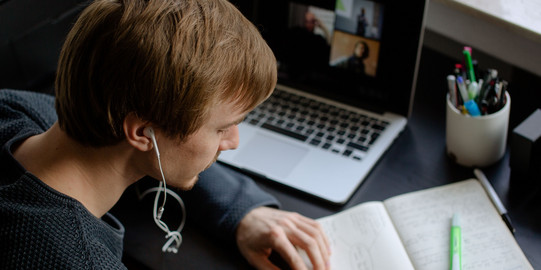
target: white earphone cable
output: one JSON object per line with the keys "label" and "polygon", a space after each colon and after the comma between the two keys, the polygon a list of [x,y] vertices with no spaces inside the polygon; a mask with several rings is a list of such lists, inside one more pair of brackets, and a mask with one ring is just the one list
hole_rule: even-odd
{"label": "white earphone cable", "polygon": [[[162,186],[163,187],[164,195],[162,205],[159,209],[157,214],[157,218],[160,220],[163,214],[166,201],[167,197],[167,193],[166,191],[167,189],[166,182],[164,174],[161,163],[161,159],[159,155],[157,156],[158,160],[158,163],[160,171],[162,178],[162,183],[161,181],[159,186],[161,190]],[[162,191],[158,189],[155,200],[155,204],[157,205],[158,199],[161,192]],[[156,150],[157,148],[157,144],[155,144],[156,146]]]}
{"label": "white earphone cable", "polygon": [[[182,242],[182,237],[181,232],[185,224],[186,220],[186,210],[183,201],[178,194],[169,189],[166,188],[165,191],[167,193],[177,200],[181,208],[182,214],[182,219],[177,230],[171,232],[167,225],[157,217],[157,210],[158,200],[156,199],[158,196],[155,197],[153,209],[153,215],[154,221],[159,228],[166,233],[165,238],[169,240],[164,244],[162,248],[162,252],[170,252],[177,253],[180,246]],[[139,199],[143,199],[144,196],[152,192],[156,192],[159,193],[162,189],[161,184],[159,187],[155,187],[145,190],[140,196],[139,194]],[[172,246],[174,240],[175,242],[175,246]]]}
{"label": "white earphone cable", "polygon": [[[148,133],[150,136],[154,146],[162,179],[158,187],[151,188],[139,195],[139,199],[141,199],[147,194],[151,192],[156,192],[153,209],[153,215],[154,221],[158,227],[167,233],[166,236],[167,241],[162,248],[162,252],[170,252],[177,253],[182,241],[182,237],[180,233],[184,226],[186,218],[186,211],[185,206],[180,196],[167,188],[164,174],[161,162],[160,154],[153,129],[149,127]],[[182,220],[177,230],[171,232],[166,223],[161,220],[164,211],[167,195],[168,192],[172,197],[176,199],[181,207],[182,213]],[[158,208],[159,198],[162,190],[164,194],[162,205]],[[172,246],[174,240],[176,246]]]}

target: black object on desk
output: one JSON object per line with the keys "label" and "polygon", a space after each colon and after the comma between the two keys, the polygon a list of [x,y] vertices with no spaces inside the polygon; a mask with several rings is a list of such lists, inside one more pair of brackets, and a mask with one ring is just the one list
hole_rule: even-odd
{"label": "black object on desk", "polygon": [[541,109],[537,109],[527,118],[514,129],[511,135],[510,142],[510,156],[511,178],[511,196],[518,200],[527,197],[537,197],[537,201],[541,201]]}
{"label": "black object on desk", "polygon": [[510,164],[512,171],[536,180],[541,182],[541,109],[537,109],[526,119],[514,129],[511,138],[511,146],[510,151],[511,155],[510,160]]}

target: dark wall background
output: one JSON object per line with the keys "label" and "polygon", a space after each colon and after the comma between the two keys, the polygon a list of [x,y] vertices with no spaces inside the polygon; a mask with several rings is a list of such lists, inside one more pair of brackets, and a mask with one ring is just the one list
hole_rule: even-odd
{"label": "dark wall background", "polygon": [[0,88],[11,88],[32,90],[44,92],[52,92],[52,88],[58,55],[66,34],[79,13],[84,7],[86,1],[78,0],[8,0],[0,2]]}

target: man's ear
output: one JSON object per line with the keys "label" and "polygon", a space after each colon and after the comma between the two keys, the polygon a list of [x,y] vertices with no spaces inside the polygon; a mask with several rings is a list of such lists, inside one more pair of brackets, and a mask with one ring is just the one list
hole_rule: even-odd
{"label": "man's ear", "polygon": [[152,140],[148,137],[144,135],[144,128],[150,125],[148,121],[144,121],[138,117],[137,117],[135,113],[131,112],[125,118],[123,124],[123,128],[127,142],[135,148],[141,151],[147,151],[152,149]]}

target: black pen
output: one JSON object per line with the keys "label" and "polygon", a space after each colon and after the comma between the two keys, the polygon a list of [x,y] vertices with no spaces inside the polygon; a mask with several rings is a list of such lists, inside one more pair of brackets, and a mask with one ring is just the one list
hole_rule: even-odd
{"label": "black pen", "polygon": [[512,226],[511,221],[507,213],[507,211],[500,200],[497,194],[494,190],[486,177],[482,171],[478,169],[474,169],[474,173],[477,178],[480,182],[489,197],[490,198],[500,214],[505,223],[510,230],[514,235],[516,229]]}

